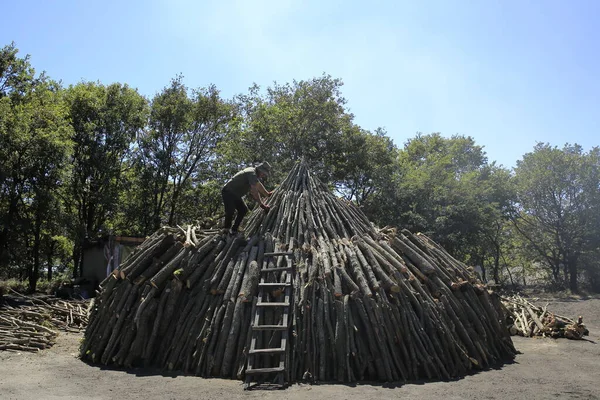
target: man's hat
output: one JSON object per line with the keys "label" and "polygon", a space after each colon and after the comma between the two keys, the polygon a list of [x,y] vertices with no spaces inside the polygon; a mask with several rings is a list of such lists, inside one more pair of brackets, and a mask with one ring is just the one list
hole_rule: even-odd
{"label": "man's hat", "polygon": [[258,170],[259,170],[268,175],[269,174],[270,174],[271,169],[271,165],[267,162],[265,161],[255,167],[257,171]]}

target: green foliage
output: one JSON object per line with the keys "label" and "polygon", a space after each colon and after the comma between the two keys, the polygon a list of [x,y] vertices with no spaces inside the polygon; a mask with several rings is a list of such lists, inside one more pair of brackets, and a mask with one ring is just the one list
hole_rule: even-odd
{"label": "green foliage", "polygon": [[472,138],[457,136],[447,139],[438,134],[424,135],[420,134],[407,142],[399,157],[399,170],[397,180],[397,201],[401,208],[397,213],[395,224],[432,235],[455,253],[465,249],[465,244],[474,239],[468,237],[479,233],[473,228],[481,217],[477,196],[483,196],[483,193],[476,193],[480,188],[481,181],[485,181],[487,177],[487,161],[481,147],[476,145]]}
{"label": "green foliage", "polygon": [[13,291],[23,294],[28,293],[29,285],[27,281],[10,278],[12,279],[0,280],[0,295],[9,294]]}
{"label": "green foliage", "polygon": [[29,64],[28,57],[18,58],[16,48],[12,45],[3,48],[0,52],[0,157],[3,161],[0,170],[0,217],[2,224],[0,235],[0,276],[28,276],[30,287],[34,291],[40,269],[42,240],[57,233],[60,210],[60,191],[68,172],[68,159],[72,149],[71,130],[60,86],[43,75],[36,77],[33,69]]}
{"label": "green foliage", "polygon": [[124,186],[122,175],[127,165],[126,161],[131,155],[132,143],[146,125],[148,110],[147,101],[134,89],[117,83],[106,86],[99,83],[85,82],[68,88],[65,96],[74,133],[73,137],[74,149],[71,161],[73,168],[68,185],[66,208],[73,217],[70,223],[70,230],[75,244],[74,257],[77,272],[81,267],[81,248],[85,239],[94,239],[110,231],[110,218],[116,215],[118,208],[118,200]]}
{"label": "green foliage", "polygon": [[180,224],[191,221],[191,213],[200,214],[201,207],[194,203],[195,194],[204,183],[210,181],[214,174],[213,163],[215,159],[215,148],[224,135],[225,129],[232,119],[233,113],[233,106],[222,99],[214,86],[190,91],[182,82],[182,76],[172,80],[171,84],[156,95],[152,101],[148,130],[142,133],[137,139],[137,150],[132,164],[133,170],[130,181],[128,196],[131,200],[127,206],[131,212],[128,216],[137,220],[137,233],[150,234],[162,224]]}
{"label": "green foliage", "polygon": [[6,97],[10,97],[12,101],[16,101],[21,97],[25,96],[30,93],[32,88],[35,83],[34,71],[29,62],[29,56],[22,58],[18,58],[18,50],[13,42],[0,50],[0,99]]}
{"label": "green foliage", "polygon": [[334,160],[332,178],[338,192],[348,200],[352,200],[361,206],[369,205],[369,200],[373,198],[390,184],[390,178],[398,167],[397,162],[398,151],[391,139],[386,136],[386,132],[380,129],[373,133],[362,130],[356,126],[344,131],[343,142],[339,149],[332,155]]}
{"label": "green foliage", "polygon": [[388,169],[376,168],[382,175],[377,194],[365,204],[365,211],[379,226],[390,225],[425,233],[441,244],[456,257],[472,265],[479,265],[490,270],[492,276],[497,282],[501,280],[502,261],[505,257],[504,247],[507,236],[506,226],[515,196],[514,185],[509,171],[488,162],[482,148],[471,137],[455,136],[446,139],[437,133],[427,135],[419,134],[407,141],[403,149],[399,150],[397,164],[389,164]]}
{"label": "green foliage", "polygon": [[[0,295],[5,294],[11,294],[11,290],[21,294],[31,293],[32,292],[30,283],[28,281],[11,278],[12,279],[0,280]],[[61,284],[70,283],[71,279],[66,275],[59,275],[51,280],[43,279],[38,280],[35,287],[35,291],[47,294],[54,294],[56,290]]]}
{"label": "green foliage", "polygon": [[[346,101],[341,94],[342,81],[325,75],[318,78],[281,85],[276,83],[262,93],[257,85],[250,88],[249,93],[237,97],[237,115],[230,125],[226,137],[219,145],[220,164],[218,168],[222,173],[218,175],[222,181],[243,167],[267,160],[274,166],[269,182],[280,182],[297,160],[304,159],[323,182],[327,183],[341,195],[362,205],[388,183],[388,178],[393,172],[396,160],[396,148],[383,130],[372,133],[362,129],[353,123],[353,116],[345,108]],[[365,158],[365,154],[373,155]]]}
{"label": "green foliage", "polygon": [[555,282],[567,281],[571,291],[577,291],[578,267],[583,258],[592,259],[591,254],[598,255],[600,232],[600,149],[596,147],[586,154],[580,146],[567,144],[561,149],[539,142],[532,153],[528,153],[518,162],[516,170],[516,180],[518,187],[518,213],[515,217],[516,227],[527,241],[532,254],[536,254],[536,261],[550,269]]}
{"label": "green foliage", "polygon": [[241,95],[237,97],[238,116],[231,126],[228,137],[220,145],[220,154],[229,173],[233,173],[242,167],[254,164],[267,159],[274,167],[274,175],[271,180],[278,183],[297,160],[304,159],[324,182],[332,182],[335,169],[335,161],[339,161],[338,155],[343,144],[344,134],[354,127],[352,123],[353,116],[345,111],[346,100],[341,96],[341,80],[325,75],[308,81],[295,81],[291,84],[276,84],[266,89],[265,95],[261,94],[259,86],[253,86],[247,95]]}

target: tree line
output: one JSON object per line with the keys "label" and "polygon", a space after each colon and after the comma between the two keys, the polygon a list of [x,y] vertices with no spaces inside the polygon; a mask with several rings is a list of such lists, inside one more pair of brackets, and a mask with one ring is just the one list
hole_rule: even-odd
{"label": "tree line", "polygon": [[485,277],[499,283],[525,284],[535,278],[548,285],[577,291],[582,284],[597,291],[600,287],[600,150],[597,146],[586,152],[580,145],[568,143],[561,147],[540,142],[510,169],[488,160],[484,149],[468,136],[417,133],[398,147],[383,128],[370,131],[356,124],[341,93],[343,82],[328,75],[262,88],[255,86],[231,98],[223,98],[215,85],[195,89],[187,87],[182,76],[177,76],[150,99],[123,83],[84,82],[67,86],[33,69],[28,56],[20,57],[14,43],[0,49],[0,279],[15,278],[27,280],[32,291],[39,279],[52,279],[53,273],[67,271],[75,277],[81,274],[83,249],[87,242],[111,234],[146,237],[162,225],[180,225],[197,220],[214,225],[223,214],[219,190],[228,177],[241,168],[267,160],[275,170],[266,185],[272,190],[298,160],[305,159],[314,173],[338,195],[359,205],[375,225],[400,227],[427,234],[468,265],[481,266]]}

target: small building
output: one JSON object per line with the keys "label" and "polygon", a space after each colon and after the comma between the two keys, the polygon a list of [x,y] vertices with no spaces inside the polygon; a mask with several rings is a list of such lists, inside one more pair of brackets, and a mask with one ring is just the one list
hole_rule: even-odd
{"label": "small building", "polygon": [[113,270],[118,268],[121,264],[131,253],[135,248],[147,239],[143,237],[131,237],[110,235],[97,240],[87,242],[83,250],[83,255],[82,278],[88,280],[94,288],[107,277]]}

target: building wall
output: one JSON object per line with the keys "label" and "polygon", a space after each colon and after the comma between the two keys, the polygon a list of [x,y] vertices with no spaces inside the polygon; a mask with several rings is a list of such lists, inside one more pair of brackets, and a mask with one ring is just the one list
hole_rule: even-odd
{"label": "building wall", "polygon": [[107,261],[105,258],[103,248],[99,246],[94,246],[84,250],[83,257],[83,266],[82,277],[89,280],[96,286],[105,279],[107,275],[106,273]]}

